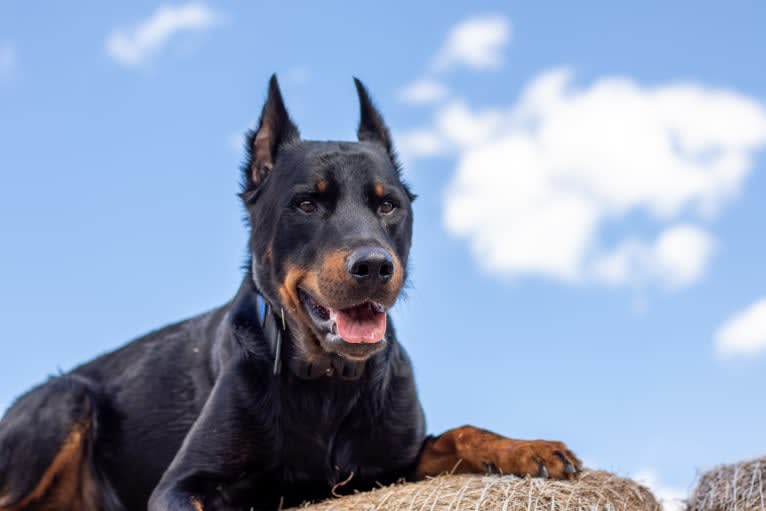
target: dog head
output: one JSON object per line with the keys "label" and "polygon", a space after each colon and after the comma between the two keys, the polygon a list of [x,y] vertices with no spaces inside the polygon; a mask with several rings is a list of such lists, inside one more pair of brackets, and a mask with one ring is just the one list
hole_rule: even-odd
{"label": "dog head", "polygon": [[306,360],[331,352],[353,360],[363,360],[382,349],[386,342],[387,310],[395,304],[405,282],[413,218],[411,204],[415,197],[401,180],[388,129],[361,82],[355,79],[361,111],[357,142],[311,141],[302,140],[285,107],[276,77],[272,76],[258,127],[248,135],[248,159],[244,167],[243,198],[251,225],[250,248],[252,274],[256,286],[277,311],[282,310],[296,348]]}

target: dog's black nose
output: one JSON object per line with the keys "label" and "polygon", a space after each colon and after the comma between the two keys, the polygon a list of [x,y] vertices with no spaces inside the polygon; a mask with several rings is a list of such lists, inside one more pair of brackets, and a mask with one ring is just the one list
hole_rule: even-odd
{"label": "dog's black nose", "polygon": [[385,283],[393,276],[395,269],[392,256],[385,250],[379,247],[361,247],[352,251],[346,258],[346,268],[353,278],[360,282],[376,282]]}

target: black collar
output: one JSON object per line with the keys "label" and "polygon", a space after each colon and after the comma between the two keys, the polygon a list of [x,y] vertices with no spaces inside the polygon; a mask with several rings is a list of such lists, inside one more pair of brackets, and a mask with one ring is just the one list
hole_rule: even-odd
{"label": "black collar", "polygon": [[338,377],[344,380],[355,380],[361,377],[366,367],[366,361],[357,362],[347,360],[336,354],[327,354],[308,362],[290,354],[284,348],[290,343],[285,343],[285,339],[290,336],[284,316],[284,310],[280,308],[278,315],[261,293],[257,293],[257,302],[259,318],[264,335],[271,348],[271,353],[274,361],[273,374],[277,377],[281,372],[283,364],[288,366],[292,373],[302,379],[316,379],[322,377]]}

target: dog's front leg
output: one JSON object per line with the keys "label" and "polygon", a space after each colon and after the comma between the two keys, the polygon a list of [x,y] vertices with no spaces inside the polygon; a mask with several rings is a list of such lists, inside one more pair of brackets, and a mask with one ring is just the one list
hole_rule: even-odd
{"label": "dog's front leg", "polygon": [[268,395],[265,389],[257,388],[252,367],[248,367],[248,361],[239,361],[225,368],[216,383],[201,413],[190,430],[181,447],[150,497],[147,511],[225,511],[243,508],[245,503],[239,502],[241,497],[225,490],[236,487],[236,482],[270,466],[276,457],[278,439],[274,435],[274,423],[270,416],[272,408],[262,396]]}
{"label": "dog's front leg", "polygon": [[521,476],[534,476],[558,479],[571,479],[581,470],[581,462],[562,442],[538,440],[528,441],[510,439],[491,432],[470,426],[463,426],[448,431],[437,437],[428,437],[425,441],[416,466],[415,478],[418,479],[443,473],[489,473],[496,472]]}

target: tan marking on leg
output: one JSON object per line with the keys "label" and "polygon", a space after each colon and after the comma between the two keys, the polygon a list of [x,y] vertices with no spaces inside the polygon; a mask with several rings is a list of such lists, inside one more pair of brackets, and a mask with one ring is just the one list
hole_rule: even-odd
{"label": "tan marking on leg", "polygon": [[204,511],[204,508],[202,504],[197,497],[193,496],[191,498],[191,504],[194,510],[195,511]]}
{"label": "tan marking on leg", "polygon": [[95,483],[85,458],[84,443],[90,428],[90,423],[76,424],[65,440],[61,448],[32,491],[14,505],[0,509],[0,511],[25,511],[27,506],[34,505],[33,509],[43,509],[49,511],[96,511],[95,501],[96,494]]}

